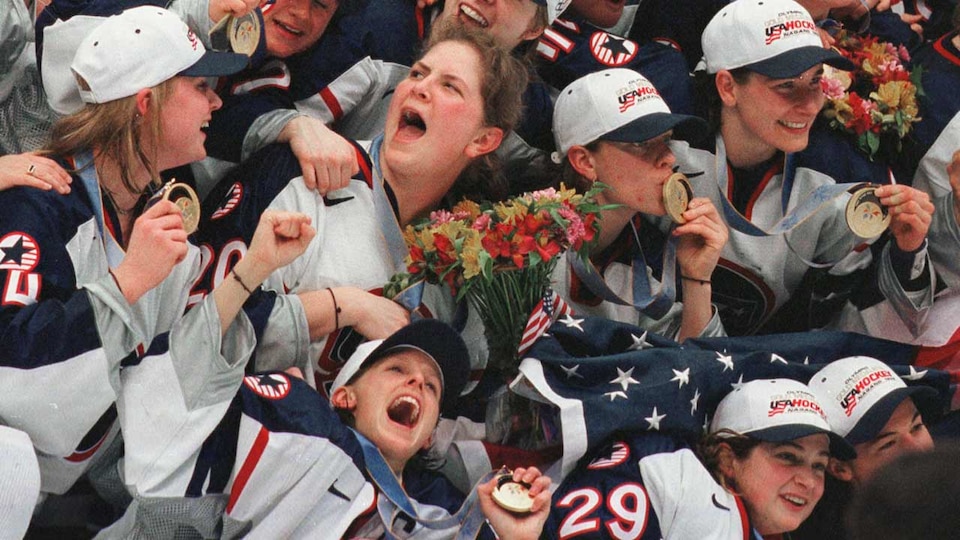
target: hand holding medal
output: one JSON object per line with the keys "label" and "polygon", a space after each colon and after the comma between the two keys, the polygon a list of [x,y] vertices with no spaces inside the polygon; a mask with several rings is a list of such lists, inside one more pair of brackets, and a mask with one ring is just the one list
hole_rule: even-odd
{"label": "hand holding medal", "polygon": [[501,538],[537,538],[546,520],[549,511],[551,496],[550,490],[551,480],[534,467],[524,468],[517,468],[512,471],[504,467],[491,480],[477,487],[482,510],[489,523]]}
{"label": "hand holding medal", "polygon": [[168,200],[174,203],[180,210],[183,221],[184,230],[189,235],[196,231],[198,227],[200,218],[200,203],[196,192],[188,185],[183,183],[179,183],[172,179],[161,187],[157,192],[152,195],[146,206],[148,208],[160,200]]}

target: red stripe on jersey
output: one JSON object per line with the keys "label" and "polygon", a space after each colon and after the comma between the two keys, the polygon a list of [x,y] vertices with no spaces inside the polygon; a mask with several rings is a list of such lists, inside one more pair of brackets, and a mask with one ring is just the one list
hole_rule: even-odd
{"label": "red stripe on jersey", "polygon": [[64,458],[68,461],[76,463],[82,462],[88,459],[99,450],[111,431],[108,429],[106,433],[91,447],[86,450],[74,453]]}
{"label": "red stripe on jersey", "polygon": [[357,157],[357,161],[360,168],[360,171],[364,179],[368,186],[372,188],[372,172],[363,152],[359,148],[355,147],[355,152]]}
{"label": "red stripe on jersey", "polygon": [[747,203],[745,210],[744,215],[748,220],[752,220],[752,210],[757,200],[774,175],[783,171],[783,163],[778,160],[766,173],[761,181],[755,188],[753,193]]}
{"label": "red stripe on jersey", "polygon": [[415,10],[415,16],[417,27],[417,34],[420,41],[424,39],[425,32],[424,13],[423,9],[418,6]]}
{"label": "red stripe on jersey", "polygon": [[740,497],[734,496],[741,519],[742,527],[742,538],[745,540],[751,540],[752,538],[750,527],[749,518],[747,514],[746,510]]}
{"label": "red stripe on jersey", "polygon": [[245,486],[260,460],[267,444],[269,441],[269,431],[262,426],[239,472],[232,488],[229,501],[226,510],[229,515],[235,504],[241,495]]}
{"label": "red stripe on jersey", "polygon": [[331,112],[335,120],[341,119],[343,115],[343,111],[336,97],[328,86],[320,90],[319,96],[324,103]]}
{"label": "red stripe on jersey", "polygon": [[950,33],[937,40],[934,44],[934,49],[947,60],[956,65],[960,66],[960,58],[946,47],[945,43],[949,43],[956,34],[957,33]]}

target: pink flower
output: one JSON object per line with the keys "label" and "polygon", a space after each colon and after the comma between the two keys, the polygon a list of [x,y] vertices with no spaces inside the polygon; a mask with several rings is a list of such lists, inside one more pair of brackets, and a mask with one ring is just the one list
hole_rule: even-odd
{"label": "pink flower", "polygon": [[911,58],[908,49],[903,45],[899,45],[898,49],[898,53],[900,58],[903,62],[909,62]]}
{"label": "pink flower", "polygon": [[841,99],[844,95],[846,91],[842,82],[836,79],[825,77],[821,78],[821,88],[826,98],[831,99]]}
{"label": "pink flower", "polygon": [[558,197],[557,191],[553,188],[547,188],[547,189],[536,191],[531,193],[530,196],[534,202],[543,198],[554,199]]}
{"label": "pink flower", "polygon": [[561,206],[558,210],[559,215],[569,222],[565,232],[567,242],[571,245],[575,245],[584,237],[586,233],[584,224],[579,215],[573,210],[565,206]]}
{"label": "pink flower", "polygon": [[490,225],[492,217],[488,214],[484,213],[479,216],[474,222],[472,226],[473,230],[482,231],[488,229]]}
{"label": "pink flower", "polygon": [[439,210],[431,212],[430,216],[430,220],[434,223],[438,225],[447,223],[455,221],[457,218],[454,214],[446,210]]}

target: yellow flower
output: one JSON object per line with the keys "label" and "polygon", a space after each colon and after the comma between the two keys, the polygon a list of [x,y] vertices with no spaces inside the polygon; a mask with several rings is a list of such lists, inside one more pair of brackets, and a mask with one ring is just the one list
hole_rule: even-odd
{"label": "yellow flower", "polygon": [[481,213],[479,205],[474,201],[466,199],[463,199],[452,208],[452,213],[456,214],[463,213],[467,214],[472,219],[476,219]]}
{"label": "yellow flower", "polygon": [[483,249],[480,240],[479,231],[469,230],[464,235],[461,256],[463,267],[463,275],[464,279],[468,280],[480,274],[482,270],[479,259],[480,254]]}

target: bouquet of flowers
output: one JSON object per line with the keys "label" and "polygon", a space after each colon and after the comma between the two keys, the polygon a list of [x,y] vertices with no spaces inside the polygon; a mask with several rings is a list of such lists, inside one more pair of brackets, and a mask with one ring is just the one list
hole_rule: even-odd
{"label": "bouquet of flowers", "polygon": [[602,207],[595,202],[596,194],[604,187],[598,183],[587,194],[579,194],[562,186],[560,190],[550,189],[526,194],[498,203],[462,201],[449,211],[435,211],[426,219],[407,227],[403,235],[410,252],[406,261],[407,272],[393,275],[383,294],[390,298],[418,281],[447,284],[458,300],[465,298],[475,307],[484,324],[490,352],[488,367],[501,370],[507,376],[515,375],[518,359],[517,350],[528,319],[548,288],[551,274],[563,252],[571,249],[585,259],[599,231],[598,214]]}
{"label": "bouquet of flowers", "polygon": [[872,160],[881,148],[890,153],[901,151],[903,139],[910,133],[912,125],[919,120],[917,98],[922,93],[920,68],[909,70],[903,65],[910,60],[905,46],[895,47],[874,37],[857,35],[844,30],[837,35],[835,48],[857,66],[852,73],[828,68],[820,84],[827,99],[821,114],[830,127],[854,137],[858,148]]}

